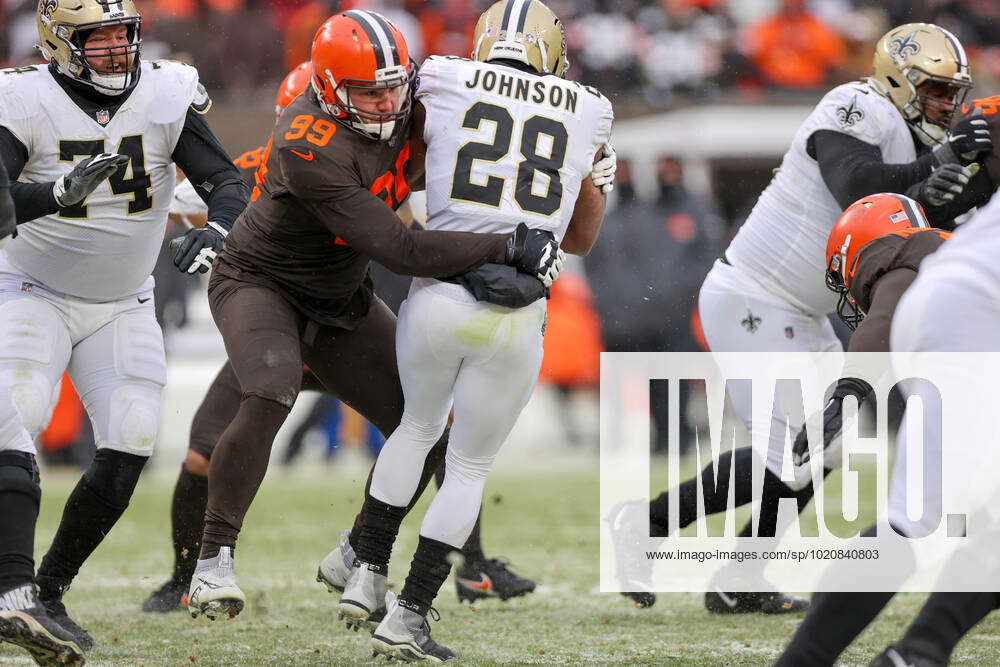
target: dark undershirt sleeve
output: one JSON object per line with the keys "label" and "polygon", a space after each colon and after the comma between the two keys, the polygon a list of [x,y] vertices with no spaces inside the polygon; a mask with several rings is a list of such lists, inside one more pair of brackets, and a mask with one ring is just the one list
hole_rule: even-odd
{"label": "dark undershirt sleeve", "polygon": [[0,239],[4,238],[12,234],[16,234],[16,217],[13,202],[10,195],[7,172],[2,160],[0,160]]}
{"label": "dark undershirt sleeve", "polygon": [[10,181],[10,194],[14,203],[17,224],[27,222],[42,216],[57,213],[58,207],[52,190],[53,182],[37,183],[21,183],[16,181],[28,159],[27,148],[5,127],[0,127],[0,155]]}
{"label": "dark undershirt sleeve", "polygon": [[391,209],[373,194],[358,187],[350,194],[332,202],[302,201],[303,205],[312,209],[313,215],[351,247],[378,262],[397,274],[430,277],[445,277],[464,273],[485,263],[504,263],[506,248],[506,235],[407,229]]}
{"label": "dark undershirt sleeve", "polygon": [[844,133],[831,130],[819,130],[812,134],[807,143],[807,151],[818,163],[823,180],[842,209],[846,208],[862,197],[881,192],[905,193],[910,186],[926,178],[932,172],[934,158],[930,152],[907,164],[885,164],[880,148]]}
{"label": "dark undershirt sleeve", "polygon": [[917,272],[908,268],[897,268],[883,275],[874,285],[871,296],[871,306],[865,318],[852,335],[848,347],[848,352],[889,352],[890,333],[893,314],[902,295],[917,277]]}
{"label": "dark undershirt sleeve", "polygon": [[208,204],[208,219],[219,223],[228,229],[246,206],[249,196],[249,190],[242,178],[241,174],[202,115],[189,108],[182,132],[171,157],[180,167],[199,195]]}

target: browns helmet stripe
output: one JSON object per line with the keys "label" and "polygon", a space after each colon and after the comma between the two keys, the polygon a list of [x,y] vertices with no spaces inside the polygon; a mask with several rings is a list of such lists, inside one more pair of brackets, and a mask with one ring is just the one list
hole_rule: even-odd
{"label": "browns helmet stripe", "polygon": [[391,33],[384,21],[380,24],[374,19],[374,14],[363,10],[351,10],[345,13],[352,18],[361,26],[374,48],[377,69],[381,69],[398,64],[398,51]]}
{"label": "browns helmet stripe", "polygon": [[917,209],[913,208],[913,200],[906,196],[901,196],[893,194],[894,198],[901,203],[911,225],[923,228],[931,227],[930,226],[924,215]]}
{"label": "browns helmet stripe", "polygon": [[390,55],[390,65],[397,65],[401,64],[398,50],[398,46],[394,36],[393,31],[389,23],[379,14],[375,12],[368,12],[368,16],[376,22],[383,32],[388,44]]}

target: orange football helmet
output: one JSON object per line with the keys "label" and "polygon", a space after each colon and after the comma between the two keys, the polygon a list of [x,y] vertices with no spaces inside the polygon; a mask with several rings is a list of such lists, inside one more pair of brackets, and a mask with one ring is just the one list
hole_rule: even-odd
{"label": "orange football helmet", "polygon": [[308,87],[313,74],[313,67],[310,61],[301,63],[289,72],[280,85],[276,96],[275,111],[276,116],[280,115],[281,111],[286,107],[301,93]]}
{"label": "orange football helmet", "polygon": [[826,283],[828,288],[840,295],[836,312],[852,331],[865,318],[849,291],[850,281],[856,273],[859,251],[872,240],[888,234],[899,233],[906,229],[931,227],[920,203],[904,195],[891,193],[880,193],[861,198],[844,210],[830,232],[826,252],[827,262]]}
{"label": "orange football helmet", "polygon": [[314,71],[311,82],[323,109],[347,127],[368,137],[384,141],[391,139],[396,129],[408,118],[412,110],[412,87],[417,67],[410,59],[406,42],[402,34],[388,19],[372,11],[352,10],[331,17],[318,30],[313,41],[311,55]]}

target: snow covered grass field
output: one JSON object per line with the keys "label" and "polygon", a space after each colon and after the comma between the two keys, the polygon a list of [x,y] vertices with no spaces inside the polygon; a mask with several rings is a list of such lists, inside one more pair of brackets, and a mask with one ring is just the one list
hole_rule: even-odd
{"label": "snow covered grass field", "polygon": [[[89,658],[94,665],[347,665],[372,663],[366,636],[347,632],[334,618],[336,598],[314,581],[317,564],[358,509],[364,466],[301,467],[292,471],[272,470],[249,515],[236,557],[239,582],[249,597],[246,611],[233,621],[192,620],[186,613],[151,615],[138,610],[142,599],[168,576],[172,555],[169,543],[168,509],[174,478],[161,468],[145,478],[121,523],[85,567],[65,601],[71,612],[99,643]],[[536,594],[507,602],[487,601],[472,607],[458,604],[451,579],[436,602],[443,619],[434,625],[434,638],[456,651],[463,665],[527,664],[766,665],[773,661],[795,628],[797,617],[714,616],[705,612],[699,594],[661,595],[655,608],[633,609],[621,595],[598,593],[598,474],[596,460],[575,456],[540,463],[537,468],[501,467],[489,481],[483,537],[489,555],[509,558],[515,570],[540,582]],[[865,665],[887,643],[898,637],[923,600],[921,595],[901,595],[845,655],[845,665]],[[37,537],[40,557],[52,536],[64,500],[77,479],[72,474],[48,471],[43,478],[43,511]],[[1000,665],[1000,617],[991,617],[958,648],[955,664]],[[425,500],[404,525],[392,565],[391,578],[400,583],[409,564]],[[0,664],[29,663],[25,653],[0,644]]]}

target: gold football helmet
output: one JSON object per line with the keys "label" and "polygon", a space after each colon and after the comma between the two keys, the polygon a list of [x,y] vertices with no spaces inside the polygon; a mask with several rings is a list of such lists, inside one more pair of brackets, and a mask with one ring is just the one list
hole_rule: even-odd
{"label": "gold football helmet", "polygon": [[956,109],[960,106],[972,84],[968,60],[961,44],[955,36],[939,26],[923,23],[911,23],[894,28],[881,38],[876,47],[870,81],[877,90],[892,102],[925,143],[933,145],[943,141]]}
{"label": "gold football helmet", "polygon": [[[140,34],[141,18],[132,0],[39,0],[37,10],[37,24],[42,55],[50,62],[54,62],[59,72],[75,80],[91,86],[99,92],[108,95],[118,95],[131,89],[138,80],[141,40]],[[98,48],[85,48],[86,40],[94,30],[105,27],[123,25],[127,30],[127,45],[111,49],[106,46]],[[91,59],[106,59],[110,64],[112,54],[119,59],[124,57],[125,66],[116,65],[100,70],[92,64]]]}
{"label": "gold football helmet", "polygon": [[498,59],[508,59],[524,63],[540,73],[563,76],[568,66],[565,37],[561,22],[551,10],[539,0],[499,0],[480,16],[474,31],[472,59],[483,62]]}

